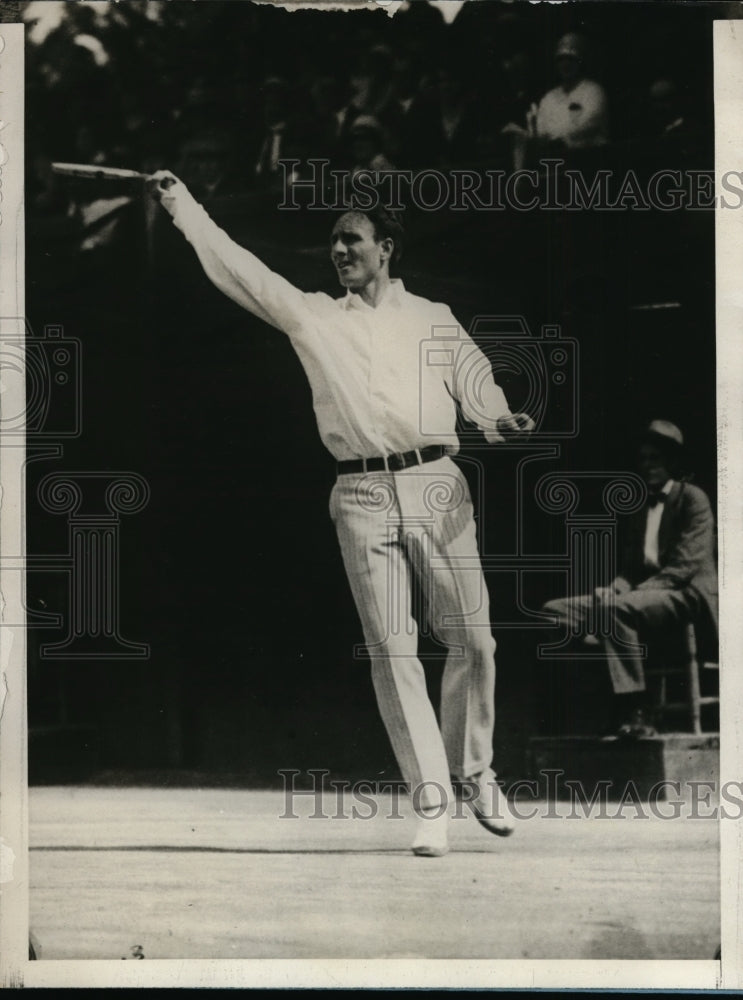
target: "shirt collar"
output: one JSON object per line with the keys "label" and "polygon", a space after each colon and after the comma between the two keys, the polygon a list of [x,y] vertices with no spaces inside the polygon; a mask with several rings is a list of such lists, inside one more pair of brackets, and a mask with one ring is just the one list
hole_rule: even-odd
{"label": "shirt collar", "polygon": [[391,305],[395,306],[400,304],[405,293],[404,285],[401,279],[397,278],[392,278],[382,298],[376,307],[374,307],[365,302],[359,294],[348,290],[345,297],[340,300],[342,306],[345,310],[356,309],[375,311],[383,305]]}
{"label": "shirt collar", "polygon": [[669,479],[660,490],[653,491],[649,496],[656,496],[663,495],[667,498],[670,494],[674,483],[674,479]]}

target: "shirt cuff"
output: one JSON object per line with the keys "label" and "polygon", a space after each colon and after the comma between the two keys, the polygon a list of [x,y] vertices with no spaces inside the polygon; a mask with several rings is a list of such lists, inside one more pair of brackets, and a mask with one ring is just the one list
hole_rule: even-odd
{"label": "shirt cuff", "polygon": [[194,227],[206,214],[205,210],[194,198],[188,189],[181,181],[170,188],[168,192],[170,204],[166,204],[166,208],[171,215],[174,224],[187,238]]}
{"label": "shirt cuff", "polygon": [[506,437],[497,430],[497,421],[503,417],[511,416],[513,415],[509,408],[507,407],[499,413],[498,417],[493,420],[491,426],[485,427],[481,425],[481,429],[488,444],[494,444],[506,442]]}

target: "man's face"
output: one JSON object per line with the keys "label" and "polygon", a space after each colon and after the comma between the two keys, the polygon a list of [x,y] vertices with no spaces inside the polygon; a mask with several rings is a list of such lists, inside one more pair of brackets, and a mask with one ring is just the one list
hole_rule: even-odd
{"label": "man's face", "polygon": [[572,56],[563,55],[557,57],[556,62],[557,75],[561,82],[566,83],[572,83],[578,80],[581,74],[581,65],[578,59]]}
{"label": "man's face", "polygon": [[365,287],[383,271],[390,254],[385,248],[386,241],[377,242],[373,224],[365,215],[352,211],[344,214],[334,226],[331,236],[331,258],[342,286],[353,291],[357,291]]}
{"label": "man's face", "polygon": [[660,490],[671,477],[668,468],[667,460],[660,449],[651,443],[647,443],[641,446],[639,454],[639,471],[646,484],[651,491]]}

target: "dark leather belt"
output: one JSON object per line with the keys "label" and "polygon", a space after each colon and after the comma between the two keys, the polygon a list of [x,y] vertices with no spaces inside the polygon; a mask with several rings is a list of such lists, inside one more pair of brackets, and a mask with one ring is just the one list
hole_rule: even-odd
{"label": "dark leather belt", "polygon": [[404,453],[397,453],[382,457],[343,461],[337,463],[337,474],[362,473],[382,471],[395,472],[414,466],[442,458],[448,453],[444,445],[432,445]]}

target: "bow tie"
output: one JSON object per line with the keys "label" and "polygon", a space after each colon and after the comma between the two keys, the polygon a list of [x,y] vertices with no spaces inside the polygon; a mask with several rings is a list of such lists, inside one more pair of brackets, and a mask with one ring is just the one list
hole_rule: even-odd
{"label": "bow tie", "polygon": [[647,502],[647,506],[652,508],[659,504],[664,504],[667,499],[667,495],[662,492],[657,493],[652,493],[648,495]]}

